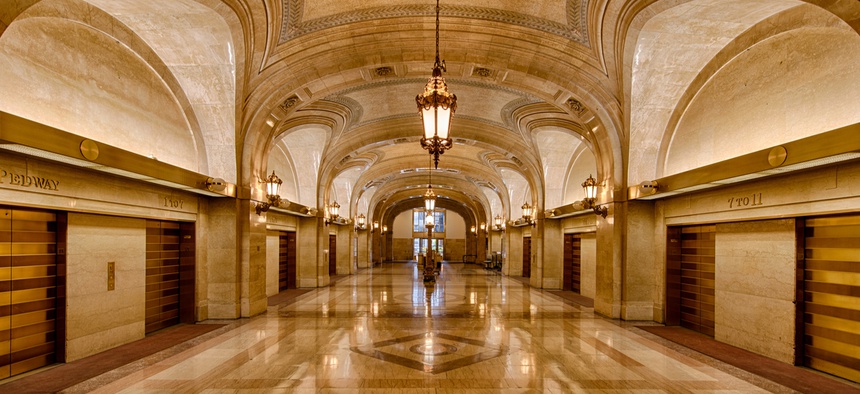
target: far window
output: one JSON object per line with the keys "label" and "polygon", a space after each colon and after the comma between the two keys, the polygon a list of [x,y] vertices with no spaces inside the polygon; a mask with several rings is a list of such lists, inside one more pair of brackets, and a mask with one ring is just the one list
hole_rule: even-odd
{"label": "far window", "polygon": [[[417,209],[413,211],[413,232],[426,232],[426,228],[424,225],[425,211]],[[434,214],[435,223],[434,232],[445,232],[445,210],[437,210]]]}

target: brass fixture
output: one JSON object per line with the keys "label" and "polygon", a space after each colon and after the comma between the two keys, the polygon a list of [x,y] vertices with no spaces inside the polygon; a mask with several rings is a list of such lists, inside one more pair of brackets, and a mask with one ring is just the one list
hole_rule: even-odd
{"label": "brass fixture", "polygon": [[439,47],[439,15],[440,11],[439,0],[437,0],[436,9],[436,34],[435,39],[436,51],[434,64],[431,77],[426,86],[423,93],[416,96],[416,101],[423,124],[424,133],[421,139],[421,146],[433,156],[436,169],[438,166],[439,156],[454,145],[449,135],[451,118],[456,109],[457,103],[456,95],[448,92],[448,87],[442,75],[442,71],[447,71],[444,60],[440,60]]}
{"label": "brass fixture", "polygon": [[605,219],[608,214],[608,208],[605,206],[595,205],[597,193],[598,185],[595,179],[590,175],[582,184],[585,193],[585,197],[583,201],[585,209],[591,208],[596,214],[601,216]]}
{"label": "brass fixture", "polygon": [[257,203],[256,208],[256,212],[259,216],[263,212],[268,211],[270,207],[277,206],[281,203],[281,199],[279,195],[279,189],[282,183],[282,180],[276,176],[274,170],[271,175],[267,177],[264,183],[266,187],[266,195],[267,201],[265,202]]}

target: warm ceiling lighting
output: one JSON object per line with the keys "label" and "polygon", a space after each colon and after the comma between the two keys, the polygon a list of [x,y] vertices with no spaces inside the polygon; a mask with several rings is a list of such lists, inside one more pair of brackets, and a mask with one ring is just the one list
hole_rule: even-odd
{"label": "warm ceiling lighting", "polygon": [[598,188],[598,185],[595,179],[590,175],[582,184],[585,193],[584,204],[586,208],[592,208],[595,213],[596,214],[606,218],[608,212],[608,208],[604,206],[595,205]]}
{"label": "warm ceiling lighting", "polygon": [[439,15],[440,11],[439,0],[437,0],[436,9],[436,51],[434,64],[431,77],[426,86],[423,93],[416,96],[416,101],[423,124],[424,133],[421,142],[422,147],[433,155],[435,167],[438,168],[439,156],[452,147],[453,142],[449,135],[451,119],[456,109],[456,95],[448,92],[447,84],[442,76],[442,71],[447,71],[444,60],[440,60],[439,47]]}
{"label": "warm ceiling lighting", "polygon": [[425,211],[432,212],[435,210],[436,196],[432,189],[432,186],[428,186],[427,190],[424,195],[424,203]]}
{"label": "warm ceiling lighting", "polygon": [[255,208],[258,215],[269,210],[270,207],[279,205],[281,201],[279,194],[279,189],[282,183],[282,180],[276,176],[274,170],[271,175],[267,177],[264,182],[266,190],[266,195],[267,201],[262,203],[258,203]]}

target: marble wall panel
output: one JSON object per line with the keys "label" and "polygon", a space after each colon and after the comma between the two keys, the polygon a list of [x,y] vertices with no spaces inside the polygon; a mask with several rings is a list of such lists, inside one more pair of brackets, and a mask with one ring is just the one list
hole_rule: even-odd
{"label": "marble wall panel", "polygon": [[279,243],[280,233],[277,231],[267,231],[266,240],[266,297],[278,294],[279,258]]}
{"label": "marble wall panel", "polygon": [[795,225],[793,219],[774,220],[718,224],[716,238],[716,265],[715,338],[720,341],[752,351],[785,362],[794,362],[795,304],[796,246]]}
{"label": "marble wall panel", "polygon": [[595,298],[596,274],[596,264],[597,246],[595,233],[583,233],[581,241],[581,276],[580,283],[581,287],[580,294],[590,298]]}
{"label": "marble wall panel", "polygon": [[[393,238],[391,246],[392,250],[393,260],[409,260],[413,259],[414,250],[413,249],[413,238]],[[448,245],[446,243],[446,250]]]}
{"label": "marble wall panel", "polygon": [[[67,278],[67,361],[72,361],[139,339],[144,337],[145,317],[146,220],[141,219],[125,218],[110,216],[70,213],[68,217]],[[115,290],[107,291],[107,262],[115,262]]]}

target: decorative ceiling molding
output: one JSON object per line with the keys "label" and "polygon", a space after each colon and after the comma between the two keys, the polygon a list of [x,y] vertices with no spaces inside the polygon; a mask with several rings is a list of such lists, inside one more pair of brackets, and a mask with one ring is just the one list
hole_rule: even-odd
{"label": "decorative ceiling molding", "polygon": [[[588,0],[566,0],[566,16],[567,24],[560,23],[525,14],[490,8],[458,5],[449,5],[440,7],[440,15],[448,17],[456,17],[500,22],[534,29],[566,38],[585,46],[589,46],[587,23]],[[408,4],[360,9],[336,14],[306,21],[303,18],[306,0],[282,0],[283,14],[279,42],[281,44],[310,33],[345,24],[377,19],[416,16],[435,16],[435,6]]]}

